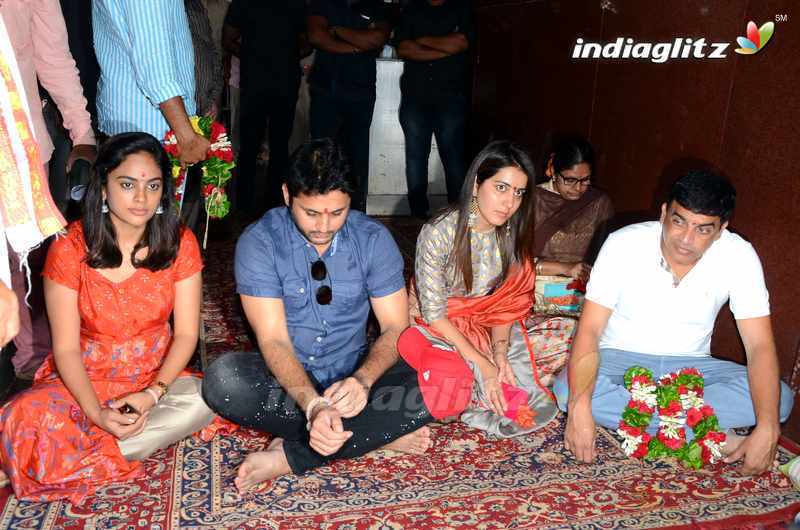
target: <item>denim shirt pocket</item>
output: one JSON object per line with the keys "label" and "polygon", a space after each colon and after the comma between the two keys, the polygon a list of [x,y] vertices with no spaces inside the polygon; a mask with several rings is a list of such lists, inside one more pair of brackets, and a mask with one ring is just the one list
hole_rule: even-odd
{"label": "denim shirt pocket", "polygon": [[358,308],[358,305],[364,301],[366,297],[366,290],[363,282],[356,280],[339,280],[332,282],[333,296],[332,302],[335,306],[343,311],[350,311]]}
{"label": "denim shirt pocket", "polygon": [[297,311],[307,306],[309,301],[308,285],[305,280],[298,278],[285,280],[283,284],[284,304],[287,310]]}

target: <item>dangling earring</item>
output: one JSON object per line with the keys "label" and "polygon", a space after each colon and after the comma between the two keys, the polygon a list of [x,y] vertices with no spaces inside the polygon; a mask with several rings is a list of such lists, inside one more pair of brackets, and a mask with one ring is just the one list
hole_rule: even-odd
{"label": "dangling earring", "polygon": [[511,237],[511,231],[510,218],[506,223],[505,231],[506,233],[506,237],[509,238]]}
{"label": "dangling earring", "polygon": [[159,215],[163,214],[164,210],[163,206],[160,203],[159,205],[155,211],[155,215]]}
{"label": "dangling earring", "polygon": [[476,196],[472,196],[469,208],[468,223],[467,223],[469,228],[472,229],[474,228],[477,222],[478,214],[478,204]]}
{"label": "dangling earring", "polygon": [[103,203],[101,208],[101,212],[104,214],[109,212],[109,209],[105,199],[104,198]]}

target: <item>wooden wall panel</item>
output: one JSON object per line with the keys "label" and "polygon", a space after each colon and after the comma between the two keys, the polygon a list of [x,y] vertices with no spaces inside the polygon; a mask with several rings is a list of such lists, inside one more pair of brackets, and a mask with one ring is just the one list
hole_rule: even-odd
{"label": "wooden wall panel", "polygon": [[[727,60],[673,60],[660,64],[642,60],[603,61],[599,69],[597,88],[594,94],[594,113],[592,117],[591,140],[604,152],[598,167],[604,187],[613,192],[615,207],[631,221],[654,216],[671,183],[685,164],[677,162],[689,158],[718,163],[725,115],[735,63]],[[707,41],[730,40],[725,31],[742,26],[739,15],[732,16],[731,12],[742,13],[744,1],[715,0],[703,2],[701,8],[694,2],[616,2],[616,12],[603,12],[603,42],[611,42],[621,36],[631,36],[638,42],[671,42],[677,37],[706,37]]]}
{"label": "wooden wall panel", "polygon": [[527,145],[535,156],[539,156],[547,134],[555,130],[570,130],[587,134],[589,127],[596,65],[589,61],[581,64],[571,64],[570,55],[574,39],[573,34],[562,31],[567,25],[591,39],[598,39],[600,34],[599,18],[590,9],[598,4],[595,0],[576,0],[565,2],[532,1],[490,6],[479,5],[477,9],[478,35],[476,62],[476,74],[473,88],[474,100],[482,102],[473,109],[470,145],[475,152],[491,138],[513,138]]}
{"label": "wooden wall panel", "polygon": [[[800,282],[797,277],[800,264],[800,130],[800,44],[799,23],[800,11],[795,0],[749,2],[745,20],[755,20],[757,24],[774,19],[776,14],[789,14],[789,22],[776,24],[775,34],[764,50],[753,56],[736,56],[733,61],[736,73],[729,104],[720,160],[722,168],[732,179],[737,188],[738,204],[731,224],[754,245],[762,260],[770,293],[774,331],[783,375],[790,375],[800,341]],[[719,319],[713,345],[716,351],[733,352],[743,361],[743,351],[737,336],[734,322],[729,312]],[[800,441],[800,402],[785,430]]]}

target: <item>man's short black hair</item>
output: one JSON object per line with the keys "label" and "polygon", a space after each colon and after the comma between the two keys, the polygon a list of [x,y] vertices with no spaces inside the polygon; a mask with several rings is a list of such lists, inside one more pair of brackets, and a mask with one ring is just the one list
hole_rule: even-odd
{"label": "man's short black hair", "polygon": [[315,195],[324,194],[337,190],[352,196],[354,189],[349,165],[340,147],[332,140],[328,138],[312,140],[301,145],[292,155],[289,162],[289,170],[286,182],[290,198],[296,197],[301,194],[308,195]]}
{"label": "man's short black hair", "polygon": [[697,214],[712,216],[718,216],[722,224],[728,221],[734,209],[736,200],[736,192],[734,186],[725,177],[707,170],[691,170],[676,181],[671,190],[667,201],[668,205],[675,201],[683,207]]}

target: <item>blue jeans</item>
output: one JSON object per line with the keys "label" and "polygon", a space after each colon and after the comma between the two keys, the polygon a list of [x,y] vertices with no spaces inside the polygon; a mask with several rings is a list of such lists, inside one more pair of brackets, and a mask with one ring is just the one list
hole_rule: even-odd
{"label": "blue jeans", "polygon": [[428,177],[428,163],[431,147],[432,135],[435,135],[439,154],[444,168],[448,199],[450,203],[457,202],[466,173],[465,152],[466,99],[463,95],[455,94],[436,102],[422,102],[404,95],[399,111],[399,118],[405,137],[406,173],[409,205],[413,216],[425,217],[431,212],[427,195]]}
{"label": "blue jeans", "polygon": [[[722,429],[755,426],[756,420],[750,392],[746,366],[708,356],[692,357],[677,357],[650,355],[603,348],[600,352],[600,362],[592,400],[592,413],[597,424],[613,429],[618,427],[622,413],[630,399],[630,394],[624,386],[623,376],[629,367],[637,365],[652,370],[655,379],[685,367],[696,367],[704,377],[704,399],[714,409]],[[560,409],[566,412],[569,392],[566,368],[558,376],[554,385],[554,391]],[[785,421],[791,412],[794,400],[792,391],[788,385],[780,381],[780,397],[779,414],[781,422]],[[658,415],[654,414],[648,432],[654,435],[658,427]],[[687,429],[687,438],[692,439],[691,429]]]}
{"label": "blue jeans", "polygon": [[363,100],[352,100],[339,96],[335,96],[312,87],[310,110],[310,130],[312,139],[331,138],[338,142],[348,159],[356,188],[351,204],[351,208],[365,212],[368,193],[368,188],[370,128],[375,104],[375,98]]}

